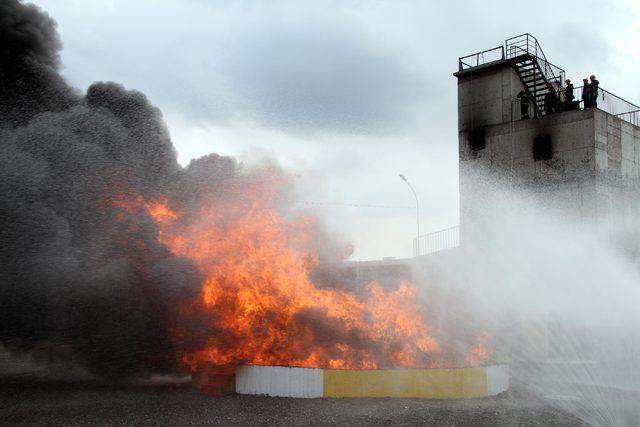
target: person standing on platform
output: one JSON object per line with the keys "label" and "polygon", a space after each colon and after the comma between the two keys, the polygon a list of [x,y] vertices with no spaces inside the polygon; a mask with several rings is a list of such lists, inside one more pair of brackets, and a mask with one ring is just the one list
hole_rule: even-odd
{"label": "person standing on platform", "polygon": [[555,88],[551,82],[547,82],[547,92],[545,95],[545,107],[546,115],[553,114],[559,112],[559,108],[557,94]]}
{"label": "person standing on platform", "polygon": [[574,109],[574,105],[573,103],[574,99],[574,95],[573,93],[574,87],[570,79],[566,79],[565,82],[566,86],[564,90],[564,95],[565,111],[569,111]]}
{"label": "person standing on platform", "polygon": [[583,108],[589,108],[592,106],[591,103],[591,84],[590,84],[588,79],[584,77],[583,81],[582,96],[583,103]]}
{"label": "person standing on platform", "polygon": [[591,91],[590,89],[591,99],[591,106],[595,108],[597,108],[598,91],[599,87],[599,81],[597,80],[595,75],[591,75],[590,78],[590,83]]}

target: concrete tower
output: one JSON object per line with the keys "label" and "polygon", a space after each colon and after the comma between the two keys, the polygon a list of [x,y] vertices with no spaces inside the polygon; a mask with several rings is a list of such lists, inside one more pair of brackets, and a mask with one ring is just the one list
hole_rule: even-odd
{"label": "concrete tower", "polygon": [[[566,106],[563,90],[565,71],[548,61],[537,40],[528,33],[506,40],[504,45],[458,59],[460,69],[454,74],[458,80],[458,107],[461,231],[463,235],[474,215],[473,200],[484,191],[491,191],[491,186],[479,181],[477,173],[482,172],[482,178],[493,177],[506,181],[509,186],[526,189],[528,194],[538,194],[542,203],[549,203],[581,219],[606,224],[612,221],[624,221],[640,215],[636,202],[639,198],[640,168],[640,108],[600,88],[598,94],[598,108],[583,108],[582,87],[575,87],[573,108]],[[527,119],[523,119],[518,93],[526,86],[533,97]],[[548,111],[550,86],[558,93],[558,112]]]}

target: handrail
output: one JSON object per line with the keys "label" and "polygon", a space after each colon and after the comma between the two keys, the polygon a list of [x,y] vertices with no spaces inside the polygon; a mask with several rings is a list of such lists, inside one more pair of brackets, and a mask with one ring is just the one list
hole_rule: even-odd
{"label": "handrail", "polygon": [[565,72],[563,69],[549,62],[536,38],[526,33],[521,35],[505,40],[506,57],[508,59],[523,55],[530,55],[536,58],[539,67],[545,78],[549,81],[556,81],[561,85],[564,80]]}
{"label": "handrail", "polygon": [[456,247],[460,245],[460,235],[459,226],[455,226],[418,236],[417,238],[414,238],[414,256],[418,256],[430,254],[439,251]]}
{"label": "handrail", "polygon": [[[598,102],[597,108],[616,116],[634,112],[640,110],[640,106],[630,102],[614,94],[599,86]],[[582,98],[582,90],[583,86],[574,87],[574,100],[578,100],[582,106],[584,102]]]}
{"label": "handrail", "polygon": [[[489,49],[459,58],[459,72],[469,68],[473,68],[478,66],[505,59],[504,46],[499,46]],[[496,50],[500,50],[500,57],[489,61],[485,61],[484,55],[491,52],[498,51]],[[464,60],[472,59],[475,58],[475,65],[464,62]],[[482,55],[482,61],[480,57],[481,57]]]}
{"label": "handrail", "polygon": [[613,115],[636,126],[640,126],[640,109],[632,111]]}
{"label": "handrail", "polygon": [[[640,126],[640,106],[632,103],[600,87],[598,89],[597,108],[603,111],[613,115],[636,126]],[[578,102],[577,109],[584,109],[584,100],[582,97],[582,90],[583,86],[578,86],[573,88],[574,102]],[[512,113],[512,121],[520,120],[519,99],[512,99],[513,108]],[[557,95],[560,102],[564,107],[565,95],[564,90],[559,90]],[[543,100],[545,94],[537,95],[537,99]]]}
{"label": "handrail", "polygon": [[[558,71],[563,73],[565,72],[563,69],[556,65],[542,58],[537,58],[542,60],[549,68],[558,70]],[[522,55],[523,55],[527,54],[532,55],[531,53],[520,47],[516,46],[511,46],[522,51]],[[508,56],[508,58],[512,58],[515,56]]]}
{"label": "handrail", "polygon": [[527,47],[528,51],[530,43],[528,39],[532,39],[533,48],[533,54],[537,57],[543,60],[548,62],[546,56],[543,51],[541,46],[538,41],[536,37],[535,37],[529,33],[523,33],[525,34],[518,35],[505,40],[505,46],[515,45],[519,45],[523,44],[522,38],[524,37],[524,42]]}
{"label": "handrail", "polygon": [[[459,71],[473,68],[493,62],[519,56],[515,54],[529,54],[536,58],[543,73],[546,79],[563,81],[565,73],[563,69],[549,62],[536,38],[529,33],[525,33],[505,40],[504,45],[478,52],[465,56],[459,58]],[[494,55],[494,59],[490,60],[486,60],[483,55],[500,51],[500,56]]]}

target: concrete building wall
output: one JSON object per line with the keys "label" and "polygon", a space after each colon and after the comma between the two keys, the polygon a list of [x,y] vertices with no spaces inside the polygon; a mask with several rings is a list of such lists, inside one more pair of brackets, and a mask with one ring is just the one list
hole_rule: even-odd
{"label": "concrete building wall", "polygon": [[640,128],[616,117],[599,110],[594,110],[594,125],[595,129],[594,138],[596,189],[599,214],[601,221],[611,221],[619,223],[627,223],[640,215]]}
{"label": "concrete building wall", "polygon": [[474,72],[470,72],[458,75],[458,125],[460,133],[470,131],[486,126],[511,121],[512,109],[512,101],[523,87],[519,78],[513,67],[504,66],[493,66]]}
{"label": "concrete building wall", "polygon": [[[479,165],[496,174],[505,173],[521,185],[537,183],[560,182],[584,178],[585,174],[592,176],[595,165],[593,137],[594,127],[593,120],[593,110],[569,112],[530,120],[525,120],[490,126],[485,129],[486,148],[470,155],[471,148],[467,145],[460,144],[461,157],[469,164]],[[551,137],[553,154],[550,160],[536,162],[534,158],[534,139],[540,135],[547,135]]]}
{"label": "concrete building wall", "polygon": [[[539,195],[541,204],[548,204],[553,207],[571,209],[578,218],[591,218],[595,213],[595,166],[594,127],[593,110],[570,112],[527,120],[505,123],[485,128],[485,148],[471,154],[471,148],[462,137],[460,143],[460,167],[461,217],[470,213],[468,203],[474,203],[479,192],[491,191],[491,185],[486,184],[492,179],[511,187],[525,190],[530,194]],[[550,159],[537,161],[534,156],[534,145],[537,137],[549,136],[551,143]]]}

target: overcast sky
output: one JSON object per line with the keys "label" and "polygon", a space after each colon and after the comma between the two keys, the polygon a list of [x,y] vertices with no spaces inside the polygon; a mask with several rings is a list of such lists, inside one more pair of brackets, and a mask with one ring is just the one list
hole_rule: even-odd
{"label": "overcast sky", "polygon": [[36,0],[57,22],[63,42],[63,73],[70,83],[84,91],[94,80],[115,81],[145,93],[163,112],[182,164],[209,152],[237,156],[250,162],[257,155],[274,157],[298,174],[311,191],[305,192],[304,202],[320,206],[330,224],[348,237],[357,248],[352,260],[410,256],[416,225],[413,195],[397,175],[403,172],[413,184],[421,204],[421,232],[435,231],[458,223],[457,109],[455,77],[458,57],[500,45],[505,39],[528,31],[538,38],[549,60],[567,70],[567,76],[576,81],[595,72],[603,87],[637,104],[640,100],[640,1],[621,1],[453,2],[437,1],[333,1],[77,0]]}

